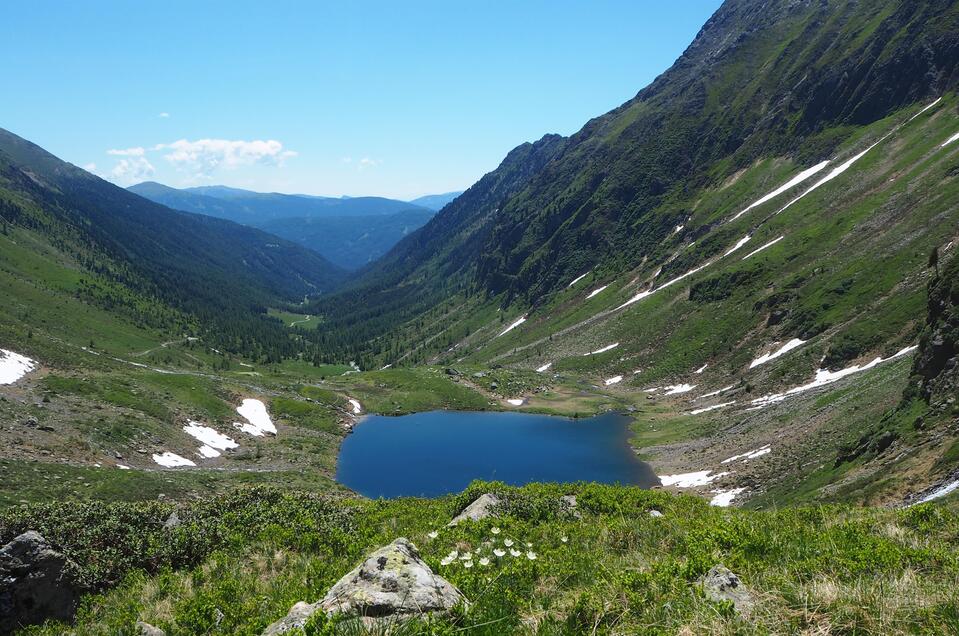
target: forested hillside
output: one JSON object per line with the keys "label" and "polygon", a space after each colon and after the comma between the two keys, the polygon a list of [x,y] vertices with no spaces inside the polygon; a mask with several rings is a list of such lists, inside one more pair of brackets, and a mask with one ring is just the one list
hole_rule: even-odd
{"label": "forested hillside", "polygon": [[294,345],[280,324],[265,315],[269,305],[299,302],[305,296],[329,291],[344,278],[345,273],[311,251],[261,231],[214,218],[173,211],[128,192],[65,162],[7,131],[0,131],[0,199],[5,233],[20,227],[46,246],[53,261],[69,260],[80,275],[76,293],[116,312],[126,314],[141,323],[173,330],[195,324],[216,344],[231,352],[276,357],[292,353]]}

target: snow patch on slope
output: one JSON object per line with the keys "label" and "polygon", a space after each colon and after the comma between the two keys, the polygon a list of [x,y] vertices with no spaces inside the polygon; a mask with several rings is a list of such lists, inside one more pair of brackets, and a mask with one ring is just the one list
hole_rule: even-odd
{"label": "snow patch on slope", "polygon": [[218,432],[214,429],[195,421],[189,421],[183,428],[184,432],[201,442],[202,445],[199,451],[202,456],[207,458],[218,457],[221,451],[239,447],[239,445],[231,438]]}
{"label": "snow patch on slope", "polygon": [[610,386],[618,383],[623,380],[623,375],[618,375],[611,378],[609,378],[604,381],[606,386]]}
{"label": "snow patch on slope", "polygon": [[27,357],[12,351],[4,349],[0,349],[0,385],[5,385],[12,384],[28,373],[35,369],[36,365],[35,361]]}
{"label": "snow patch on slope", "polygon": [[613,349],[619,346],[619,342],[617,342],[612,344],[590,352],[582,355],[587,356],[599,354]]}
{"label": "snow patch on slope", "polygon": [[172,467],[197,466],[194,462],[190,460],[171,452],[167,451],[159,454],[153,454],[152,457],[157,464],[166,467]]}
{"label": "snow patch on slope", "polygon": [[736,403],[735,399],[734,401],[727,402],[706,407],[690,411],[690,415],[696,415],[726,407],[732,405]]}
{"label": "snow patch on slope", "polygon": [[794,349],[804,344],[804,341],[797,338],[793,338],[777,350],[760,356],[752,361],[749,368],[751,369],[755,367],[777,358]]}
{"label": "snow patch on slope", "polygon": [[234,427],[253,436],[262,436],[265,434],[277,435],[277,430],[271,419],[263,402],[257,399],[244,399],[241,404],[236,409],[237,413],[248,420],[249,424],[234,423]]}
{"label": "snow patch on slope", "polygon": [[607,289],[608,285],[604,285],[604,286],[598,288],[592,291],[588,294],[586,298],[587,300],[595,296],[600,293],[606,289]]}
{"label": "snow patch on slope", "polygon": [[780,402],[791,396],[830,384],[844,377],[870,369],[884,362],[895,359],[916,350],[918,346],[914,345],[903,349],[886,359],[878,357],[863,366],[855,365],[834,372],[827,369],[818,369],[814,380],[806,384],[792,388],[784,392],[766,395],[750,401],[754,409],[762,408],[766,406]]}
{"label": "snow patch on slope", "polygon": [[769,242],[754,250],[742,258],[741,260],[745,260],[759,253],[775,244],[784,239],[784,236],[781,236]]}
{"label": "snow patch on slope", "polygon": [[724,472],[713,474],[711,470],[671,475],[660,475],[659,478],[663,486],[674,486],[678,488],[688,488],[706,485],[719,478],[729,474],[728,472]]}
{"label": "snow patch on slope", "polygon": [[526,321],[526,316],[522,316],[507,327],[503,331],[499,333],[497,337],[502,336],[509,332],[518,326]]}
{"label": "snow patch on slope", "polygon": [[828,160],[820,163],[799,173],[790,180],[778,188],[767,194],[745,208],[730,219],[727,223],[734,221],[750,210],[774,198],[802,182],[824,169],[829,164]]}

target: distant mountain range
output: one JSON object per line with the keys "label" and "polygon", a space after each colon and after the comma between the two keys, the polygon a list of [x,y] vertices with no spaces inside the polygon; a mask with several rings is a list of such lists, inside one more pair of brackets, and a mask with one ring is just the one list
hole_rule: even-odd
{"label": "distant mountain range", "polygon": [[316,251],[338,266],[348,269],[357,269],[382,256],[404,236],[425,224],[435,212],[460,193],[450,193],[425,196],[410,202],[378,197],[346,197],[338,198],[295,194],[263,193],[223,186],[207,186],[178,189],[154,182],[146,182],[129,187],[131,192],[174,209],[221,218],[263,229]]}

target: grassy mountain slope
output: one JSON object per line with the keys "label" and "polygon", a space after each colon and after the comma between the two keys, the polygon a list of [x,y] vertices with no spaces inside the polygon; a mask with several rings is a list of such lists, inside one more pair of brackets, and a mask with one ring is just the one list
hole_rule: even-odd
{"label": "grassy mountain slope", "polygon": [[[312,309],[329,320],[327,329],[312,336],[334,355],[349,355],[367,367],[436,363],[478,368],[503,365],[517,373],[580,379],[631,402],[640,410],[637,447],[665,473],[730,472],[699,491],[738,488],[758,506],[792,497],[896,502],[947,476],[956,463],[946,451],[955,435],[951,407],[937,413],[925,428],[912,425],[931,407],[922,400],[898,407],[908,383],[911,350],[893,360],[892,355],[918,343],[925,314],[928,253],[937,247],[948,259],[959,238],[958,142],[947,143],[959,129],[955,62],[956,3],[725,3],[675,65],[625,106],[594,120],[572,138],[551,137],[521,148],[361,277]],[[723,459],[776,442],[772,454],[727,472]],[[512,393],[538,409],[535,379]],[[802,346],[753,366],[795,338]]]}
{"label": "grassy mountain slope", "polygon": [[344,277],[344,273],[311,251],[261,231],[214,218],[177,212],[150,202],[61,161],[32,144],[8,132],[0,130],[0,171],[4,226],[7,232],[22,230],[57,254],[52,258],[68,263],[81,273],[75,284],[83,295],[107,308],[116,308],[154,326],[171,326],[173,313],[201,323],[228,351],[252,353],[253,349],[270,349],[275,356],[290,352],[286,337],[265,315],[267,305],[298,301],[305,295],[328,291]]}

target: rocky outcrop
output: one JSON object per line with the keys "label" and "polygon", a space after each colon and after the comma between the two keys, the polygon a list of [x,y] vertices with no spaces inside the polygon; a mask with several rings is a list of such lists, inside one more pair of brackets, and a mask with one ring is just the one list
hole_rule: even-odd
{"label": "rocky outcrop", "polygon": [[949,262],[931,282],[928,289],[927,318],[925,327],[920,337],[919,350],[914,361],[913,373],[921,378],[920,390],[923,398],[935,407],[943,407],[959,393],[959,256],[953,256]]}
{"label": "rocky outcrop", "polygon": [[75,566],[62,554],[53,549],[47,541],[37,532],[29,531],[20,535],[0,549],[0,633],[9,633],[22,626],[37,624],[49,619],[69,621],[73,618],[79,593],[74,578]]}
{"label": "rocky outcrop", "polygon": [[272,624],[263,632],[263,636],[275,636],[303,626],[315,612],[322,611],[329,615],[342,614],[358,617],[368,624],[396,622],[427,613],[446,612],[461,603],[465,603],[465,598],[459,590],[444,578],[435,574],[421,558],[415,546],[406,538],[398,538],[392,543],[374,552],[358,566],[338,581],[321,601],[311,604],[303,602],[295,604],[286,617]]}
{"label": "rocky outcrop", "polygon": [[741,581],[738,576],[723,565],[716,565],[701,579],[701,584],[706,597],[715,602],[731,602],[739,613],[748,613],[754,605],[753,596]]}
{"label": "rocky outcrop", "polygon": [[496,495],[491,493],[485,493],[475,500],[468,506],[447,525],[453,527],[465,521],[475,521],[495,515],[496,509],[503,501]]}

